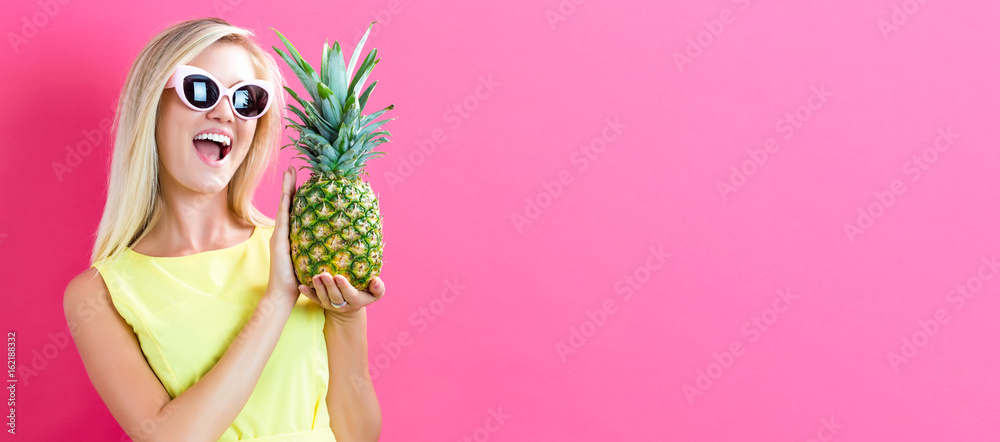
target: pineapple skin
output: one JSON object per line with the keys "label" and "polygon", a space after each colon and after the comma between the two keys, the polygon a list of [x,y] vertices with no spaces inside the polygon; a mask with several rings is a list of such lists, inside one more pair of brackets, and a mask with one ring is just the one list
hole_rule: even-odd
{"label": "pineapple skin", "polygon": [[382,218],[379,208],[379,202],[369,183],[359,177],[347,178],[336,178],[313,175],[299,187],[293,199],[290,227],[290,242],[293,264],[300,283],[315,290],[311,277],[325,271],[333,275],[340,274],[347,277],[352,286],[361,291],[368,291],[371,280],[380,273],[383,262]]}

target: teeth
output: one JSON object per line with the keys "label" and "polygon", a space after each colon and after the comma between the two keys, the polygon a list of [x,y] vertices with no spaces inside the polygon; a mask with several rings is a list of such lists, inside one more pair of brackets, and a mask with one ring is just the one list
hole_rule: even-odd
{"label": "teeth", "polygon": [[194,140],[209,140],[221,143],[224,146],[228,146],[232,143],[229,137],[225,135],[208,133],[206,134],[201,134],[195,137]]}

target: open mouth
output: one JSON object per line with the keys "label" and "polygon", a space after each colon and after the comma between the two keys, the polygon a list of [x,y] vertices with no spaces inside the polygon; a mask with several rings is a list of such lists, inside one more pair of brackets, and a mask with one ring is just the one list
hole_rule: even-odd
{"label": "open mouth", "polygon": [[220,161],[227,157],[231,150],[231,144],[229,138],[223,135],[208,134],[205,134],[194,137],[193,144],[200,156],[207,160],[215,162]]}

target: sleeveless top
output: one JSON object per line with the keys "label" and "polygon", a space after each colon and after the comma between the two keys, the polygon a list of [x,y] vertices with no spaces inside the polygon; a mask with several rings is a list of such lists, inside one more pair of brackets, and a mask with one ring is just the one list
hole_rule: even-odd
{"label": "sleeveless top", "polygon": [[[121,316],[132,328],[149,365],[171,397],[175,398],[206,374],[222,356],[250,318],[268,285],[270,254],[269,240],[274,227],[256,227],[250,239],[231,247],[179,257],[151,257],[128,249],[115,260],[100,260],[94,263],[104,279],[115,307]],[[329,368],[323,328],[325,319],[322,307],[302,295],[293,308],[281,335],[247,403],[220,440],[328,442],[336,440],[331,429],[326,400],[329,377]]]}

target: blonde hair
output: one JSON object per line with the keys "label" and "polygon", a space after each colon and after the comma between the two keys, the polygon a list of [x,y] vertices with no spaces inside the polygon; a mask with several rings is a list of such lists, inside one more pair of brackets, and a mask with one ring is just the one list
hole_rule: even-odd
{"label": "blonde hair", "polygon": [[251,39],[255,34],[251,30],[233,26],[220,18],[200,18],[177,23],[155,35],[139,53],[129,71],[119,99],[111,131],[114,135],[113,153],[110,159],[106,203],[98,229],[90,264],[108,258],[114,258],[139,241],[160,218],[163,204],[158,178],[158,158],[155,136],[156,121],[163,87],[176,65],[189,63],[213,43],[220,42],[237,44],[247,50],[260,78],[274,83],[275,95],[269,111],[257,120],[256,130],[247,155],[230,182],[227,195],[229,210],[237,217],[256,227],[271,227],[275,222],[258,211],[252,202],[253,194],[267,167],[277,165],[276,145],[282,134],[282,117],[285,106],[283,89],[285,81],[274,59]]}

